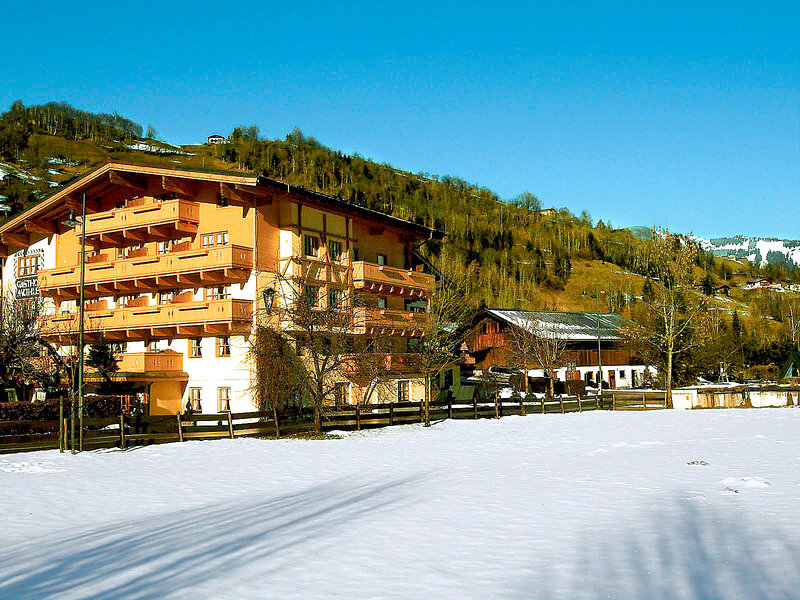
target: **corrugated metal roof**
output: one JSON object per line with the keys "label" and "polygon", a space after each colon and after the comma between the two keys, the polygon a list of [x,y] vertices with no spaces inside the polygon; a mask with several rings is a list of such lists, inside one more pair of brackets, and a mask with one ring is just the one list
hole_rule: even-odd
{"label": "corrugated metal roof", "polygon": [[627,327],[633,325],[632,321],[618,314],[608,313],[573,312],[487,309],[487,313],[510,324],[534,333],[544,332],[556,334],[558,338],[570,341],[583,341],[598,340],[598,320],[599,322],[600,340],[615,341],[622,339],[622,330]]}

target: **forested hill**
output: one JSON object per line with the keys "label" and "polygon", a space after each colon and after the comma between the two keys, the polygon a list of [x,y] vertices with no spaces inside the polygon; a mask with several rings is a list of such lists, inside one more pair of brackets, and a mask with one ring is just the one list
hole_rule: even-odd
{"label": "forested hill", "polygon": [[[624,273],[651,274],[649,243],[626,230],[616,230],[599,220],[595,225],[589,215],[574,216],[564,209],[544,217],[538,198],[527,192],[512,201],[503,201],[488,189],[475,186],[460,178],[408,172],[361,157],[335,151],[296,130],[280,140],[261,139],[257,127],[235,128],[228,144],[177,148],[156,140],[157,132],[149,125],[146,137],[141,139],[143,127],[117,114],[90,114],[59,103],[28,108],[16,101],[9,111],[0,115],[0,167],[6,175],[0,186],[0,199],[14,214],[59,186],[110,158],[168,166],[237,170],[260,174],[311,188],[436,228],[446,234],[445,240],[422,249],[435,262],[444,253],[472,272],[471,293],[474,302],[507,307],[593,309],[595,282],[604,293],[601,309],[619,311],[642,291],[642,282]],[[716,283],[728,281],[740,270],[743,276],[765,273],[748,265],[738,266],[700,252],[697,265]],[[787,277],[786,266],[770,266],[772,276]]]}

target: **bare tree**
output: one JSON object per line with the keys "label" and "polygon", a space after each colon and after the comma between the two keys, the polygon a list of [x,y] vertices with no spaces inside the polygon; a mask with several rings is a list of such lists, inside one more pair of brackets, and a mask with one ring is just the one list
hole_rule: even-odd
{"label": "bare tree", "polygon": [[663,359],[665,384],[668,404],[672,406],[672,396],[674,365],[676,357],[691,350],[701,342],[701,336],[695,334],[703,328],[703,322],[707,316],[705,305],[692,290],[695,260],[697,251],[696,247],[682,238],[665,233],[657,235],[651,244],[650,269],[653,276],[651,302],[637,315],[640,327],[626,329],[626,335],[634,345],[648,346]]}
{"label": "bare tree", "polygon": [[525,368],[525,391],[528,392],[527,376],[533,365],[543,369],[549,378],[549,397],[554,396],[554,374],[557,369],[563,366],[564,358],[568,343],[559,328],[559,323],[545,318],[538,318],[532,313],[528,313],[521,317],[521,322],[511,328],[511,356],[513,363]]}
{"label": "bare tree", "polygon": [[439,278],[436,286],[429,300],[428,317],[423,336],[419,341],[415,350],[416,359],[424,379],[425,392],[424,397],[424,424],[430,426],[430,404],[433,392],[433,383],[438,380],[442,372],[456,362],[463,337],[463,328],[474,311],[469,299],[468,288],[470,274],[454,256],[444,251],[436,266]]}
{"label": "bare tree", "polygon": [[[400,370],[397,364],[400,357],[392,351],[392,339],[380,338],[375,340],[359,340],[355,343],[361,346],[358,351],[350,354],[346,360],[346,370],[349,378],[359,385],[361,389],[361,396],[358,402],[362,404],[369,404],[374,397],[389,396]],[[409,357],[403,357],[407,362]]]}
{"label": "bare tree", "polygon": [[280,410],[294,403],[302,396],[303,388],[302,380],[305,376],[305,368],[296,355],[289,340],[282,334],[269,327],[258,326],[250,340],[249,357],[254,373],[251,391],[259,411],[272,413],[277,435],[280,436],[278,416]]}

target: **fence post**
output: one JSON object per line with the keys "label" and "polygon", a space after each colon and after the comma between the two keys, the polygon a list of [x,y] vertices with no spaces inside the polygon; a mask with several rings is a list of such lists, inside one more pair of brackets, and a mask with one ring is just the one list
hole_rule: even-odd
{"label": "fence post", "polygon": [[274,413],[274,422],[276,435],[276,439],[280,439],[279,420],[277,409]]}
{"label": "fence post", "polygon": [[563,399],[563,395],[561,395],[559,396],[560,408],[561,414],[564,414],[565,412]]}
{"label": "fence post", "polygon": [[65,452],[68,448],[68,423],[66,417],[62,419],[61,425],[62,433],[61,432],[62,450],[60,451]]}
{"label": "fence post", "polygon": [[423,423],[424,421],[424,400],[420,400],[419,404],[419,408],[420,422]]}
{"label": "fence post", "polygon": [[647,404],[646,393],[644,392],[642,392],[642,405],[643,409],[647,410]]}
{"label": "fence post", "polygon": [[361,428],[360,417],[360,407],[357,403],[355,409],[356,420],[357,430],[359,430],[359,432]]}
{"label": "fence post", "polygon": [[579,412],[582,412],[582,407],[581,396],[579,392],[576,396],[577,398],[577,403]]}
{"label": "fence post", "polygon": [[542,397],[541,402],[541,413],[544,414],[545,414],[545,410],[546,394]]}
{"label": "fence post", "polygon": [[176,413],[179,441],[182,442],[184,441],[182,427],[181,412]]}
{"label": "fence post", "polygon": [[389,422],[389,426],[392,426],[394,423],[394,403],[389,403],[389,417],[388,415]]}
{"label": "fence post", "polygon": [[473,394],[473,407],[474,419],[478,419],[477,397],[478,396],[474,395]]}
{"label": "fence post", "polygon": [[448,419],[452,419],[453,418],[452,409],[452,399],[448,394]]}
{"label": "fence post", "polygon": [[520,416],[526,416],[526,413],[524,405],[524,398],[523,398],[520,393],[519,399],[520,398],[519,402]]}
{"label": "fence post", "polygon": [[124,414],[120,414],[120,447],[123,451],[125,448],[125,438],[124,431],[125,425],[124,418]]}
{"label": "fence post", "polygon": [[616,394],[612,392],[612,411],[616,410]]}
{"label": "fence post", "polygon": [[228,411],[227,412],[228,421],[229,433],[229,437],[234,440],[234,432],[232,420],[232,415],[230,410]]}

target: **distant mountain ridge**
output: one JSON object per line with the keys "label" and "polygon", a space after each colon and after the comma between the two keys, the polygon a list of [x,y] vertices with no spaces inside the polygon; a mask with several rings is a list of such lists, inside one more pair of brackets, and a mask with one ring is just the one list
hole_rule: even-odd
{"label": "distant mountain ridge", "polygon": [[715,255],[724,257],[731,256],[761,265],[772,264],[786,264],[790,266],[800,265],[800,240],[791,240],[762,237],[753,237],[739,235],[731,237],[713,238],[708,240],[694,236],[695,240],[705,249]]}

